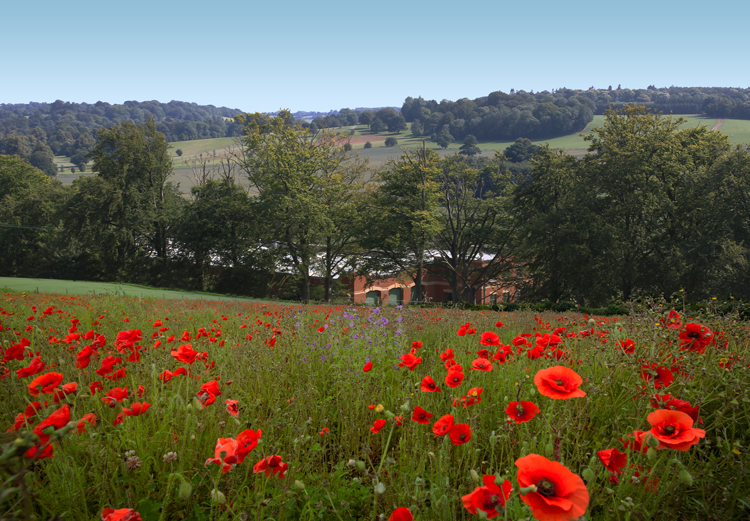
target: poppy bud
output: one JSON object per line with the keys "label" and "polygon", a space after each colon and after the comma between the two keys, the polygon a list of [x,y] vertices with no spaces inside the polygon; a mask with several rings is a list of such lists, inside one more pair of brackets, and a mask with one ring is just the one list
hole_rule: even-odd
{"label": "poppy bud", "polygon": [[364,471],[366,467],[365,462],[360,460],[356,462],[356,468],[360,471]]}
{"label": "poppy bud", "polygon": [[219,491],[215,489],[214,488],[211,492],[211,497],[213,502],[222,505],[220,504],[225,504],[226,500],[225,495]]}
{"label": "poppy bud", "polygon": [[401,405],[400,408],[403,412],[408,412],[411,410],[409,401],[407,401],[407,402]]}
{"label": "poppy bud", "polygon": [[477,484],[479,483],[479,477],[476,471],[472,469],[470,472],[471,476],[473,481]]}
{"label": "poppy bud", "polygon": [[537,492],[537,486],[533,484],[527,487],[521,487],[519,491],[521,495],[525,495],[533,492]]}
{"label": "poppy bud", "polygon": [[650,434],[647,437],[647,442],[648,446],[654,448],[658,447],[659,443],[659,442],[655,437]]}
{"label": "poppy bud", "polygon": [[582,475],[584,479],[588,482],[593,480],[595,478],[595,474],[594,473],[591,469],[587,467],[582,471]]}
{"label": "poppy bud", "polygon": [[495,431],[492,431],[491,436],[490,434],[489,441],[491,446],[493,449],[495,445],[497,440],[495,433]]}
{"label": "poppy bud", "polygon": [[385,411],[385,415],[390,419],[394,419],[395,418],[395,414],[390,411]]}
{"label": "poppy bud", "polygon": [[303,482],[299,480],[295,480],[294,482],[294,486],[298,489],[301,490],[305,490],[305,486]]}
{"label": "poppy bud", "polygon": [[190,496],[192,492],[192,486],[190,483],[184,482],[179,486],[178,493],[178,495],[181,500],[187,500]]}
{"label": "poppy bud", "polygon": [[614,490],[608,487],[604,487],[604,491],[609,495],[610,495],[614,494]]}
{"label": "poppy bud", "polygon": [[693,478],[691,474],[685,469],[683,469],[679,472],[678,477],[682,483],[683,483],[688,486],[692,486],[693,482]]}
{"label": "poppy bud", "polygon": [[650,460],[654,460],[657,456],[657,451],[653,447],[649,447],[646,454],[648,459]]}

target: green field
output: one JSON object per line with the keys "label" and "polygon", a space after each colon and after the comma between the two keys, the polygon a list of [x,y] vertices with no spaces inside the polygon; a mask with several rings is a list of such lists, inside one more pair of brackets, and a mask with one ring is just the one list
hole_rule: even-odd
{"label": "green field", "polygon": [[43,279],[0,277],[0,294],[5,289],[18,292],[51,293],[89,295],[133,296],[142,298],[211,300],[232,301],[248,301],[253,299],[230,297],[206,293],[188,292],[154,288],[130,284]]}

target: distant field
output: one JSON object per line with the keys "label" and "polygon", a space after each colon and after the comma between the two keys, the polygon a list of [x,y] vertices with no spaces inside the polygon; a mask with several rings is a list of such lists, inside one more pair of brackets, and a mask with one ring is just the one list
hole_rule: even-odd
{"label": "distant field", "polygon": [[150,288],[129,284],[74,281],[65,280],[0,277],[0,293],[5,289],[21,292],[32,292],[70,294],[123,295],[147,298],[193,299],[234,301],[253,300],[193,292],[187,292]]}

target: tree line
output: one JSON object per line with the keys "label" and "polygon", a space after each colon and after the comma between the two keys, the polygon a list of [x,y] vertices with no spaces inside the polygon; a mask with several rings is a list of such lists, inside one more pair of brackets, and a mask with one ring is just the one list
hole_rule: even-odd
{"label": "tree line", "polygon": [[141,125],[126,122],[101,130],[89,156],[98,174],[64,186],[17,156],[0,156],[0,186],[4,187],[0,207],[1,275],[132,282],[174,288],[207,290],[264,297],[331,300],[340,289],[337,282],[343,276],[360,273],[375,278],[397,275],[414,282],[416,300],[421,300],[421,280],[426,269],[441,270],[458,301],[469,302],[484,284],[518,286],[524,299],[596,305],[648,295],[670,294],[683,289],[693,297],[726,296],[750,299],[750,152],[746,146],[732,148],[724,135],[702,127],[679,129],[680,120],[631,105],[607,111],[604,125],[589,136],[589,152],[582,160],[546,146],[536,150],[519,141],[514,153],[533,154],[529,169],[515,169],[502,152],[491,158],[460,154],[443,157],[427,146],[405,151],[377,172],[347,148],[345,135],[295,125],[291,113],[238,115],[243,128],[243,153],[221,165],[205,168],[186,199],[171,182],[172,168],[168,142],[152,119]]}

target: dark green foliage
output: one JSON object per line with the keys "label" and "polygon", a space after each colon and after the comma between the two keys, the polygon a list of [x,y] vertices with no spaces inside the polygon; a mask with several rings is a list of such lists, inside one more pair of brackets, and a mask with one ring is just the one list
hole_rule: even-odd
{"label": "dark green foliage", "polygon": [[466,136],[464,140],[464,144],[460,147],[459,154],[470,156],[473,156],[481,153],[481,149],[477,146],[478,142],[475,136],[471,135],[471,134]]}
{"label": "dark green foliage", "polygon": [[388,147],[393,147],[397,145],[398,145],[398,140],[394,137],[388,137],[385,141],[385,146]]}
{"label": "dark green foliage", "polygon": [[183,151],[179,148],[175,150],[176,155],[179,157],[181,157],[183,155]]}
{"label": "dark green foliage", "polygon": [[368,142],[365,142],[364,147],[365,149],[369,149],[372,148],[372,143],[370,141],[366,141]]}
{"label": "dark green foliage", "polygon": [[533,144],[528,138],[518,138],[514,143],[505,149],[504,154],[507,159],[512,162],[517,163],[528,161],[539,151],[540,147]]}

